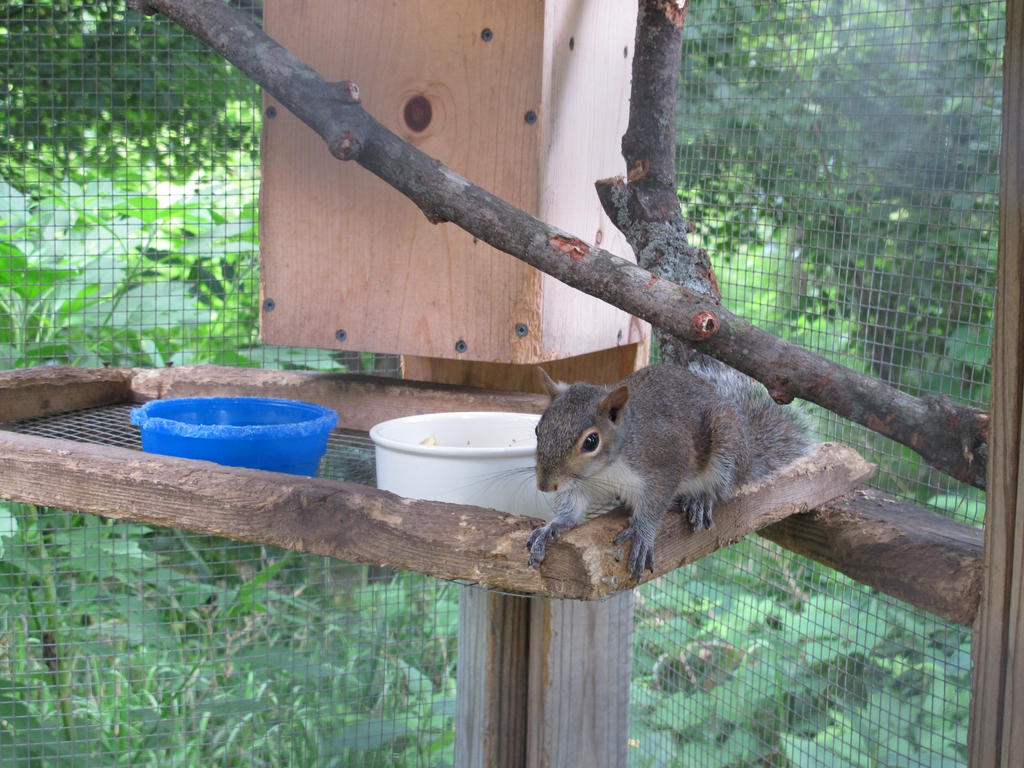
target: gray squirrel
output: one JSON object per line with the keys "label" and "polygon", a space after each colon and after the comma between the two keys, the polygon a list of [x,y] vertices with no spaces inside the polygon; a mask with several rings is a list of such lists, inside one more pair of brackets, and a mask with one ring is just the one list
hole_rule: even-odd
{"label": "gray squirrel", "polygon": [[700,356],[685,367],[659,363],[634,372],[612,388],[582,383],[556,383],[540,369],[552,401],[537,424],[536,480],[540,491],[555,492],[553,520],[533,531],[527,542],[529,565],[538,566],[544,560],[548,543],[576,525],[585,513],[617,500],[631,510],[630,524],[613,542],[633,541],[628,566],[639,582],[645,569],[654,570],[654,537],[669,507],[685,512],[695,532],[711,527],[714,502],[729,497],[740,485],[768,474],[807,453],[810,442],[800,415],[773,402],[762,385],[713,359]]}

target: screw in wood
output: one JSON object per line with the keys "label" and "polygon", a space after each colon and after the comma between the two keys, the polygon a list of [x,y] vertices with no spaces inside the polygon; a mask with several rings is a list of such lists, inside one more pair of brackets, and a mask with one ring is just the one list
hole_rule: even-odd
{"label": "screw in wood", "polygon": [[468,347],[467,343],[461,339],[456,342],[455,347],[455,351],[459,354],[465,353]]}
{"label": "screw in wood", "polygon": [[347,338],[347,332],[342,329],[338,329],[335,334],[337,341],[341,342],[345,342]]}

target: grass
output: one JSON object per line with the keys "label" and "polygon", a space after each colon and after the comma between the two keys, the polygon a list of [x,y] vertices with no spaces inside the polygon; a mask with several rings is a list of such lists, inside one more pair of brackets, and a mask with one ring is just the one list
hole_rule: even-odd
{"label": "grass", "polygon": [[451,764],[457,587],[409,574],[375,577],[369,568],[118,523],[9,503],[5,508],[18,527],[5,537],[0,579],[0,765],[106,765],[214,766],[299,765],[429,766]]}
{"label": "grass", "polygon": [[[0,575],[0,766],[194,765],[443,766],[452,763],[458,587],[414,574],[378,573],[367,567],[23,505],[7,504]],[[631,765],[641,766],[963,765],[971,635],[884,598],[773,546],[756,541],[742,543],[639,590],[632,685]]]}

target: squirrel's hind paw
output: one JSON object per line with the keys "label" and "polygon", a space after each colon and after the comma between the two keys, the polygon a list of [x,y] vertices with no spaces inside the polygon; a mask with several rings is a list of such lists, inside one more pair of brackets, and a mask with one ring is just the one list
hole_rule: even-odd
{"label": "squirrel's hind paw", "polygon": [[692,528],[695,532],[713,528],[712,511],[713,502],[710,495],[706,493],[697,493],[690,495],[677,497],[676,502],[680,510],[685,513]]}

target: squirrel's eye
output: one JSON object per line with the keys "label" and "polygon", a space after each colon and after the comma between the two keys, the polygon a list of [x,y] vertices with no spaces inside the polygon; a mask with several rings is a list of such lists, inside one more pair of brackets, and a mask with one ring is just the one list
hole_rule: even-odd
{"label": "squirrel's eye", "polygon": [[594,452],[597,448],[600,442],[598,432],[590,432],[584,439],[581,446],[582,450],[587,453]]}

